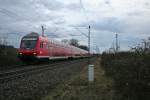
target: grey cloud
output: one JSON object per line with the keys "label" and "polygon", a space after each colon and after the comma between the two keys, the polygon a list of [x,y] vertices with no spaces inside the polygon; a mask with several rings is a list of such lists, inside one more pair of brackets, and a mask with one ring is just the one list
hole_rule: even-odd
{"label": "grey cloud", "polygon": [[[61,24],[66,22],[64,21],[62,21],[62,17],[58,16],[60,15],[54,14],[52,13],[48,14],[44,12],[46,9],[50,11],[49,9],[47,9],[45,4],[51,4],[49,3],[53,4],[48,6],[54,8],[53,10],[56,8],[60,7],[61,5],[60,3],[52,0],[47,1],[45,0],[41,1],[40,3],[39,0],[33,0],[35,1],[29,0],[6,0],[4,1],[0,1],[0,17],[1,21],[0,26],[1,30],[0,31],[3,32],[17,32],[26,31],[28,32],[30,30],[36,30],[38,29],[34,27],[36,26],[40,26],[43,23],[55,24]],[[59,23],[57,22],[61,20],[61,22]],[[42,6],[43,5],[45,6]]]}
{"label": "grey cloud", "polygon": [[64,4],[56,0],[37,0],[32,2],[35,2],[42,5],[51,10],[60,10],[64,8],[66,6]]}
{"label": "grey cloud", "polygon": [[81,5],[77,3],[73,3],[66,5],[66,8],[70,10],[80,11],[81,9]]}
{"label": "grey cloud", "polygon": [[111,3],[110,0],[105,0],[105,4],[109,5]]}
{"label": "grey cloud", "polygon": [[[137,33],[143,33],[147,34],[150,33],[150,27],[149,29],[150,23],[150,21],[146,20],[148,21],[141,20],[142,17],[140,14],[141,13],[135,13],[137,12],[133,13],[129,16],[124,18],[125,19],[120,19],[116,17],[108,17],[102,18],[97,21],[93,21],[86,23],[79,25],[80,26],[85,26],[89,25],[90,22],[91,27],[95,30],[104,31],[105,31],[121,33],[128,33],[132,34]],[[131,16],[135,16],[136,17],[131,17]],[[140,19],[137,17],[141,17],[141,18]],[[135,15],[138,14],[137,16]]]}
{"label": "grey cloud", "polygon": [[149,6],[150,4],[149,2],[145,2],[144,4],[145,6]]}
{"label": "grey cloud", "polygon": [[139,16],[143,15],[143,12],[139,11],[135,11],[137,12],[130,12],[126,14],[129,16]]}
{"label": "grey cloud", "polygon": [[113,32],[122,32],[123,26],[124,28],[123,21],[120,20],[114,17],[107,17],[103,19],[101,19],[98,21],[92,23],[93,28],[95,28],[97,30],[101,30]]}

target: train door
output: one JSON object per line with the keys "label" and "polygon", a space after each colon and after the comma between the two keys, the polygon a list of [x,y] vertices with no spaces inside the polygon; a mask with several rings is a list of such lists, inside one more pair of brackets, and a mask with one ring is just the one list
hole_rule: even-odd
{"label": "train door", "polygon": [[40,43],[40,57],[43,57],[44,55],[44,51],[43,50],[44,46],[44,42],[42,40]]}
{"label": "train door", "polygon": [[49,56],[51,59],[54,55],[53,54],[53,45],[51,41],[49,44]]}
{"label": "train door", "polygon": [[41,41],[40,44],[40,51],[41,53],[40,54],[41,58],[48,58],[49,57],[48,52],[49,50],[48,49],[47,42],[43,41]]}
{"label": "train door", "polygon": [[45,49],[46,47],[45,52],[46,56],[49,57],[50,55],[49,47],[49,43],[47,41],[45,44]]}

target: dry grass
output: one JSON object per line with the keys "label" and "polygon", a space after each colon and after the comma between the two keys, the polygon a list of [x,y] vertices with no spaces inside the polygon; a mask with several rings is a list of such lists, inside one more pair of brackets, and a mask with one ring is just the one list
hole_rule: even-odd
{"label": "dry grass", "polygon": [[49,94],[49,95],[41,99],[44,100],[111,100],[113,95],[112,84],[112,80],[105,76],[104,73],[104,72],[100,65],[100,58],[97,58],[95,62],[93,64],[95,65],[94,70],[95,70],[94,74],[95,78],[94,77],[94,82],[90,83],[88,82],[87,71],[88,71],[87,66],[84,66],[83,70],[79,73],[78,74],[77,72],[75,76],[74,74],[70,80],[65,82],[60,85],[50,93]]}
{"label": "dry grass", "polygon": [[119,52],[114,54],[112,53],[103,53],[102,56],[102,61],[101,61],[103,66],[102,66],[105,71],[105,74],[113,80],[113,87],[115,91],[114,98],[112,99],[117,100],[150,100],[150,84],[149,86],[150,80],[150,52],[145,51],[147,52],[142,51],[138,52],[132,52],[129,51],[125,52]]}

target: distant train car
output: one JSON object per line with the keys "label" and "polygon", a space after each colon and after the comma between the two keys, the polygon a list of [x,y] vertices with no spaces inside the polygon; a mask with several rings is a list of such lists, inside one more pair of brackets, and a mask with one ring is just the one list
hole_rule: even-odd
{"label": "distant train car", "polygon": [[84,57],[88,55],[88,52],[87,51],[76,47],[68,44],[66,44],[52,40],[49,40],[48,37],[44,36],[41,36],[37,33],[33,32],[29,34],[28,34],[21,39],[20,47],[18,51],[18,55],[21,60],[25,61],[35,59],[56,59],[69,58],[80,57]]}

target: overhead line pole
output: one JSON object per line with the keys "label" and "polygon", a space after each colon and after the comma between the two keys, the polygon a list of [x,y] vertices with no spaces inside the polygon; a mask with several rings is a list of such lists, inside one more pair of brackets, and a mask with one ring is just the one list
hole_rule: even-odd
{"label": "overhead line pole", "polygon": [[116,51],[117,53],[119,48],[118,43],[118,34],[116,32]]}
{"label": "overhead line pole", "polygon": [[82,32],[77,28],[74,28],[81,33],[83,35],[87,37],[88,37],[88,35]]}
{"label": "overhead line pole", "polygon": [[89,26],[88,29],[89,27],[88,39],[88,49],[89,47],[88,51],[88,55],[89,59],[88,60],[88,64],[90,64],[90,24]]}
{"label": "overhead line pole", "polygon": [[88,58],[89,56],[88,60],[88,64],[90,64],[90,44],[91,34],[90,30],[91,32],[91,28],[89,24],[88,29],[88,35],[86,35],[86,34],[81,32],[78,28],[74,28],[77,30],[83,35],[87,37],[88,41]]}
{"label": "overhead line pole", "polygon": [[42,28],[42,36],[44,36],[44,31],[45,29],[43,25],[41,26]]}

